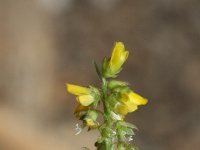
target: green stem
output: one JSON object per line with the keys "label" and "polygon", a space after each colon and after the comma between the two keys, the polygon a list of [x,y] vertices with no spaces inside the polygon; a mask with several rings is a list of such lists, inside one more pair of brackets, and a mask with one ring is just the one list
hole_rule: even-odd
{"label": "green stem", "polygon": [[[112,131],[113,122],[110,115],[110,111],[109,107],[108,98],[107,82],[105,78],[102,78],[102,101],[104,109],[104,121],[105,127],[101,129],[104,130],[106,129],[104,128],[110,129]],[[102,133],[101,132],[101,136],[106,139],[100,144],[99,143],[98,150],[113,150],[113,147],[112,138],[108,137],[104,137],[106,136]]]}
{"label": "green stem", "polygon": [[108,105],[106,101],[107,101],[107,96],[108,98],[107,93],[107,82],[105,78],[102,78],[102,95],[103,99],[102,99],[104,110],[105,115],[108,115],[109,111],[108,113]]}

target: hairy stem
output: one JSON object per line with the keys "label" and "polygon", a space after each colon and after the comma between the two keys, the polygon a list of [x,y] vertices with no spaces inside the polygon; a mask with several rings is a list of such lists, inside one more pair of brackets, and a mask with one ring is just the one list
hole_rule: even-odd
{"label": "hairy stem", "polygon": [[[104,114],[103,116],[105,127],[102,128],[102,130],[103,132],[105,128],[112,130],[113,124],[113,122],[110,115],[109,103],[108,102],[108,97],[107,82],[105,78],[102,78],[102,101],[104,109]],[[96,147],[99,147],[96,149],[101,150],[113,150],[113,142],[112,144],[113,139],[109,137],[105,137],[105,135],[102,131],[101,136],[106,139]]]}

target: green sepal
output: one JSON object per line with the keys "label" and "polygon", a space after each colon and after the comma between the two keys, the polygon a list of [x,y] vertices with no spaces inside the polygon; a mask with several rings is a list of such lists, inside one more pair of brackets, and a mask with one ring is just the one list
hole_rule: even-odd
{"label": "green sepal", "polygon": [[128,83],[126,82],[121,81],[117,80],[112,80],[108,81],[108,88],[112,90],[113,89],[119,87],[123,87],[128,85]]}
{"label": "green sepal", "polygon": [[98,112],[94,110],[89,110],[85,118],[89,118],[93,120],[94,122],[96,120],[98,116]]}
{"label": "green sepal", "polygon": [[118,86],[114,88],[113,87],[112,91],[115,92],[125,93],[131,90],[129,88],[128,86]]}
{"label": "green sepal", "polygon": [[135,125],[128,122],[122,121],[118,121],[117,124],[117,126],[123,126],[127,127],[138,130],[138,129]]}
{"label": "green sepal", "polygon": [[91,90],[91,94],[95,99],[96,100],[92,103],[94,107],[95,106],[96,107],[99,103],[101,95],[99,91],[96,87],[90,86],[89,86]]}
{"label": "green sepal", "polygon": [[121,127],[121,131],[122,129],[123,131],[125,134],[126,135],[130,135],[128,136],[134,135],[136,134],[132,131],[134,130],[128,127]]}
{"label": "green sepal", "polygon": [[121,141],[122,141],[126,142],[128,137],[133,136],[131,135],[135,135],[134,131],[132,130],[136,128],[135,126],[127,122],[123,121],[118,121],[116,124],[117,135],[120,140]]}
{"label": "green sepal", "polygon": [[123,117],[120,115],[112,111],[110,113],[111,117],[114,121],[119,120],[123,120]]}
{"label": "green sepal", "polygon": [[119,141],[123,141],[126,142],[127,140],[127,136],[134,135],[134,133],[132,129],[131,128],[123,127],[119,127],[117,130],[117,134],[119,139],[121,140]]}
{"label": "green sepal", "polygon": [[116,133],[111,129],[107,127],[106,127],[102,129],[101,132],[102,137],[107,138],[113,138],[114,137]]}

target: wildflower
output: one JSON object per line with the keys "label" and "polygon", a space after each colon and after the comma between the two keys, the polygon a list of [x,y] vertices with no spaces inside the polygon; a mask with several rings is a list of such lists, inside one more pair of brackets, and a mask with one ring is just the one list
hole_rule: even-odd
{"label": "wildflower", "polygon": [[125,50],[124,44],[121,42],[116,42],[116,43],[113,50],[111,57],[108,62],[105,58],[103,64],[103,73],[104,77],[115,77],[122,69],[121,67],[128,57],[129,53],[129,52]]}
{"label": "wildflower", "polygon": [[136,110],[137,110],[139,105],[145,105],[148,101],[148,100],[142,97],[136,93],[132,91],[124,93],[121,94],[120,102],[117,103],[115,107],[115,111],[120,114],[122,115],[126,115],[127,113],[132,112]]}
{"label": "wildflower", "polygon": [[[81,126],[78,124],[76,124],[76,136],[81,132],[83,128],[87,127],[89,132],[92,129],[99,129],[100,135],[95,144],[98,150],[109,150],[113,149],[122,150],[136,150],[138,149],[130,144],[133,139],[134,134],[135,136],[134,130],[138,128],[134,125],[123,120],[128,113],[132,112],[137,110],[139,106],[147,104],[148,100],[144,98],[136,93],[130,90],[129,84],[126,82],[114,79],[122,69],[122,66],[125,62],[128,57],[129,53],[125,48],[123,42],[116,42],[111,55],[108,59],[104,58],[101,68],[103,70],[100,70],[98,65],[94,62],[95,69],[99,78],[101,83],[101,87],[97,88],[92,86],[86,87],[70,84],[66,84],[66,90],[70,93],[76,96],[76,100],[78,101],[78,105],[74,111],[74,115],[82,122]],[[86,147],[82,147],[82,150],[90,150]]]}
{"label": "wildflower", "polygon": [[67,87],[67,91],[72,94],[77,95],[77,97],[76,98],[79,103],[84,106],[88,106],[94,102],[95,100],[95,95],[92,89],[90,88],[83,87],[71,84],[67,84],[66,87]]}

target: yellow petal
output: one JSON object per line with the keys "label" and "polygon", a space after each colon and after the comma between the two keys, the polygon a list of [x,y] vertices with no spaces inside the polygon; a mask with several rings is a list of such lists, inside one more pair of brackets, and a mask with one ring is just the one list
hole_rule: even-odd
{"label": "yellow petal", "polygon": [[134,103],[136,102],[132,100],[130,96],[131,93],[125,93],[121,95],[122,97],[121,96],[121,101],[125,106],[126,104],[127,110],[128,112],[132,112],[138,109],[138,105],[140,104],[136,103]]}
{"label": "yellow petal", "polygon": [[90,94],[90,92],[91,92],[89,88],[79,86],[71,84],[66,84],[66,88],[69,93],[76,95],[83,95]]}
{"label": "yellow petal", "polygon": [[121,99],[120,99],[122,103],[128,103],[126,102],[130,101],[130,99],[128,93],[125,93],[121,94]]}
{"label": "yellow petal", "polygon": [[124,50],[126,49],[125,48],[123,43],[121,42],[116,42],[115,46],[113,50],[111,58],[109,64],[110,69],[114,72],[120,71],[119,70],[123,64],[126,60],[128,56],[129,52]]}
{"label": "yellow petal", "polygon": [[122,58],[124,62],[125,62],[129,55],[129,51],[125,51],[123,54],[121,60]]}
{"label": "yellow petal", "polygon": [[94,97],[93,97],[90,95],[80,95],[82,96],[77,96],[77,100],[81,105],[85,106],[89,106],[90,104],[94,102]]}
{"label": "yellow petal", "polygon": [[120,59],[122,52],[123,54],[124,48],[124,44],[121,42],[116,42],[116,43],[111,56],[111,61],[110,59],[111,63],[115,64],[114,63],[116,62],[117,64],[119,57]]}
{"label": "yellow petal", "polygon": [[123,115],[126,115],[128,113],[128,109],[126,105],[121,104],[117,104],[115,108],[116,113]]}
{"label": "yellow petal", "polygon": [[137,105],[143,105],[147,104],[148,100],[146,99],[134,92],[130,92],[128,95],[130,99],[130,101],[136,104]]}
{"label": "yellow petal", "polygon": [[126,104],[128,111],[128,112],[132,112],[137,110],[138,108],[138,106],[133,103],[127,103],[127,106]]}

